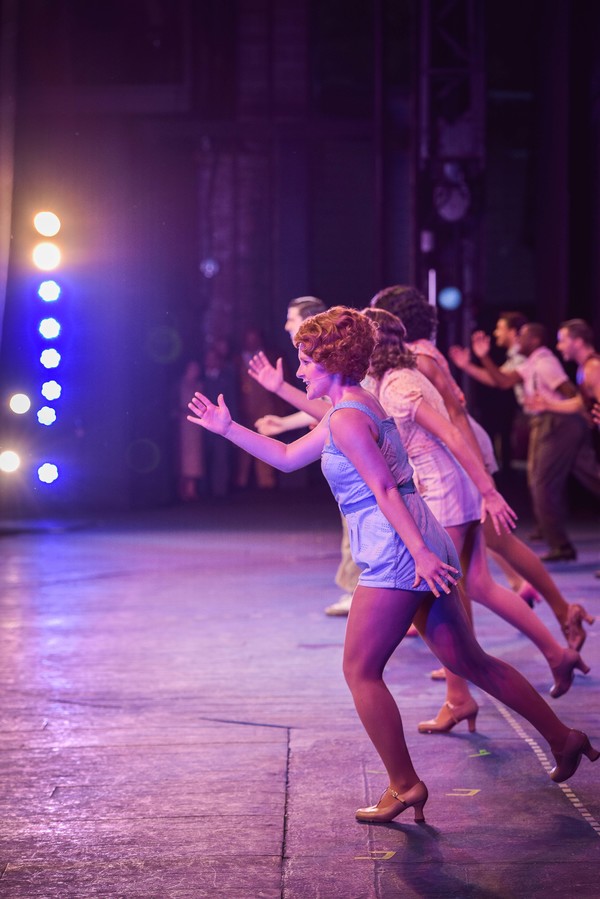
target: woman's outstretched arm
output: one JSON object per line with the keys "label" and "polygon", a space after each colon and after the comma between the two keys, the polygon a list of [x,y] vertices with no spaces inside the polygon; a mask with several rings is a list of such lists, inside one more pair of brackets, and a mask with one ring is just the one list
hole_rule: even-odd
{"label": "woman's outstretched arm", "polygon": [[294,471],[309,464],[319,458],[327,433],[326,423],[322,422],[307,434],[287,445],[276,439],[259,434],[233,421],[226,405],[222,394],[220,394],[216,405],[200,392],[196,392],[188,406],[192,414],[187,416],[188,421],[220,435],[257,458],[284,472]]}

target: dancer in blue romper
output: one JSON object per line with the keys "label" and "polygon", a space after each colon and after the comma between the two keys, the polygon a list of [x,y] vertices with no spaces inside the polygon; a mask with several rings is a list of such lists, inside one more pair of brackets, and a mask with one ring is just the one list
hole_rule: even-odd
{"label": "dancer in blue romper", "polygon": [[[443,665],[486,691],[527,719],[548,742],[557,763],[549,775],[556,783],[569,779],[576,770],[584,753],[592,762],[600,756],[583,733],[565,726],[527,680],[508,664],[485,653],[475,639],[455,587],[460,570],[452,542],[412,486],[412,472],[393,420],[388,418],[376,399],[359,385],[367,371],[375,340],[373,322],[354,309],[338,306],[304,321],[294,340],[299,352],[298,377],[304,381],[309,400],[329,397],[334,407],[310,433],[287,445],[233,423],[222,395],[216,405],[199,392],[190,400],[190,421],[220,435],[281,471],[293,471],[322,457],[322,469],[348,522],[353,556],[362,571],[349,614],[344,649],[344,673],[360,718],[387,771],[390,782],[377,805],[356,810],[359,821],[388,822],[412,806],[416,821],[424,820],[423,810],[428,794],[413,765],[405,741],[400,712],[383,679],[384,666],[402,640],[413,619],[427,644]],[[511,527],[515,515],[498,493],[487,508],[496,529]]]}

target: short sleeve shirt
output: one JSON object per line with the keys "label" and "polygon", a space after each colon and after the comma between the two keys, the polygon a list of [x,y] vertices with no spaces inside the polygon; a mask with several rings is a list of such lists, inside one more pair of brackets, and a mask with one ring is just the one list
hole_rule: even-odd
{"label": "short sleeve shirt", "polygon": [[568,380],[568,376],[557,358],[548,347],[539,347],[515,369],[523,380],[523,389],[525,398],[530,397],[537,393],[544,399],[552,401],[562,400],[563,396],[558,392],[557,388]]}

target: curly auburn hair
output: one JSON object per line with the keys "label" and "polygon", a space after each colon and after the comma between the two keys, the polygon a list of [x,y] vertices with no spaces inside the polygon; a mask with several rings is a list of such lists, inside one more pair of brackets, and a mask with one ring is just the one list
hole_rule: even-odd
{"label": "curly auburn hair", "polygon": [[370,360],[369,374],[380,381],[387,370],[399,368],[414,368],[416,364],[416,356],[405,346],[406,329],[400,319],[386,310],[377,308],[368,308],[363,310],[363,314],[376,324],[376,344]]}
{"label": "curly auburn hair", "polygon": [[354,309],[342,306],[335,306],[323,313],[305,319],[296,334],[294,340],[294,345],[299,348],[316,363],[320,365],[330,374],[340,374],[345,383],[356,384],[363,380],[368,370],[370,357],[375,344],[375,326],[366,316]]}
{"label": "curly auburn hair", "polygon": [[372,307],[386,310],[401,319],[406,329],[406,340],[410,342],[420,339],[431,339],[437,327],[437,310],[435,306],[430,305],[424,295],[415,288],[401,285],[395,285],[384,289],[373,297],[370,304]]}

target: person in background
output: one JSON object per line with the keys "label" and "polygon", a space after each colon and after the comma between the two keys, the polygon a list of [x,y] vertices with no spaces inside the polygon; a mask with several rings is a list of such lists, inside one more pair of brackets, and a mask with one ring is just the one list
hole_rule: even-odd
{"label": "person in background", "polygon": [[[459,429],[468,445],[482,458],[488,473],[493,474],[498,468],[488,435],[467,413],[463,394],[450,372],[447,361],[433,342],[437,321],[437,311],[417,289],[395,284],[379,292],[371,301],[371,307],[385,309],[400,318],[407,331],[407,346],[416,356],[418,369],[431,381],[442,396],[451,420]],[[483,526],[487,547],[499,556],[540,594],[552,610],[570,647],[580,651],[586,638],[584,622],[592,624],[594,620],[580,603],[568,603],[536,554],[513,533],[498,535],[486,519]],[[432,677],[444,677],[440,671],[434,671]]]}
{"label": "person in background", "polygon": [[[555,678],[550,693],[556,699],[571,688],[575,667],[587,673],[588,669],[576,650],[561,647],[538,617],[513,593],[496,583],[489,571],[481,520],[488,516],[493,521],[496,509],[508,508],[481,460],[463,441],[460,433],[450,420],[441,396],[431,383],[416,367],[416,358],[406,347],[404,340],[405,329],[399,318],[384,310],[368,308],[363,313],[377,325],[375,348],[370,361],[369,374],[363,385],[375,395],[386,412],[393,417],[414,472],[417,489],[438,521],[450,535],[460,559],[463,575],[458,591],[468,599],[464,606],[470,614],[470,601],[481,603],[528,636],[545,656]],[[478,708],[465,681],[446,670],[447,698],[436,718],[419,724],[421,733],[444,733],[466,718],[473,731]]]}
{"label": "person in background", "polygon": [[[299,411],[294,413],[283,416],[268,414],[257,420],[254,425],[259,432],[267,436],[275,436],[279,434],[295,430],[314,426],[317,420],[306,412]],[[325,311],[326,305],[319,298],[312,296],[302,296],[292,300],[288,305],[284,329],[292,341],[299,327],[305,319],[315,314]],[[283,398],[281,393],[262,384],[261,380],[257,375],[257,366],[254,360],[258,358],[263,358],[268,362],[264,353],[259,353],[249,361],[248,374],[260,383],[267,389]],[[278,359],[276,367],[281,374],[277,384],[278,389],[283,387],[283,360]],[[291,399],[296,398],[293,394]]]}
{"label": "person in background", "polygon": [[[352,595],[358,580],[359,570],[352,559],[345,520],[342,515],[342,537],[340,550],[341,556],[335,578],[336,585],[344,592],[338,600],[324,609],[327,616],[347,616],[352,600]],[[249,361],[249,374],[267,389],[287,399],[292,405],[296,405],[298,399],[304,402],[307,397],[304,393],[284,382],[283,375],[282,362],[278,359],[277,368],[273,368],[264,354],[259,354]],[[283,417],[268,414],[255,422],[255,427],[259,433],[269,436],[275,436],[284,432],[302,427],[313,427],[323,414],[324,409],[318,409],[319,418],[302,411]],[[319,299],[312,296],[302,296],[291,301],[288,306],[286,323],[284,327],[292,342],[303,321],[311,316],[325,311],[326,305]]]}
{"label": "person in background", "polygon": [[[529,321],[520,311],[506,311],[499,314],[493,334],[497,348],[505,350],[506,358],[499,371],[507,373],[512,371],[526,359],[521,353],[518,338],[520,328]],[[511,444],[518,458],[526,458],[527,444],[529,428],[527,416],[523,409],[524,398],[522,384],[515,384],[514,389],[517,411],[513,417],[511,427]],[[489,373],[482,366],[471,362],[471,348],[454,345],[449,348],[448,355],[454,365],[479,383],[489,387],[495,387],[495,383]]]}
{"label": "person in background", "polygon": [[[189,422],[222,435],[239,447],[283,471],[291,471],[321,459],[322,469],[343,514],[347,517],[354,560],[362,568],[347,622],[344,649],[344,673],[362,724],[386,768],[389,783],[377,805],[357,809],[355,816],[360,822],[388,822],[412,807],[416,821],[422,821],[429,792],[417,773],[407,747],[399,708],[382,678],[386,664],[403,639],[414,618],[422,636],[442,664],[483,689],[527,719],[548,742],[556,763],[549,776],[557,783],[572,777],[584,755],[593,762],[600,757],[584,733],[567,728],[530,684],[514,668],[484,652],[475,639],[456,589],[458,562],[453,543],[414,488],[411,469],[396,426],[369,392],[361,387],[375,343],[375,326],[362,313],[343,307],[337,307],[306,320],[295,335],[299,361],[298,376],[304,381],[309,401],[329,398],[333,407],[310,432],[288,445],[234,423],[222,395],[216,405],[198,391],[190,401]],[[507,509],[495,509],[495,527],[509,527],[510,515]]]}
{"label": "person in background", "polygon": [[[527,318],[520,311],[506,311],[499,314],[493,334],[496,346],[506,352],[505,362],[500,366],[500,371],[507,373],[515,370],[516,366],[523,362],[525,358],[521,353],[518,341],[518,335],[522,326],[527,323]],[[528,415],[523,408],[524,399],[522,385],[517,383],[513,389],[518,411],[513,417],[511,427],[511,445],[518,458],[526,458],[529,429]],[[495,382],[489,373],[481,366],[472,362],[471,348],[454,345],[449,348],[448,355],[455,366],[477,382],[488,387],[495,387]],[[490,550],[496,563],[501,567],[512,590],[519,593],[528,604],[533,607],[534,603],[540,600],[537,592],[528,581],[521,577],[503,557]],[[543,539],[538,529],[534,534],[530,535],[530,539]]]}
{"label": "person in background", "polygon": [[[513,372],[503,373],[489,357],[489,338],[481,332],[474,332],[472,339],[473,350],[500,389],[510,389],[520,382],[523,386],[526,410],[530,412],[530,433],[528,459],[528,482],[536,520],[549,547],[549,551],[540,557],[545,562],[571,561],[577,559],[577,552],[567,532],[567,480],[571,473],[592,493],[600,499],[600,480],[596,471],[590,471],[590,455],[586,450],[590,437],[588,421],[576,389],[558,360],[547,345],[547,330],[541,323],[528,323],[522,327],[519,337],[521,351],[526,358]],[[568,414],[548,410],[566,400],[576,402],[579,410]]]}
{"label": "person in background", "polygon": [[[580,393],[570,399],[563,399],[553,403],[541,396],[533,398],[530,404],[542,411],[549,411],[565,414],[578,414],[583,413],[588,416],[590,425],[594,423],[592,414],[594,406],[600,403],[600,355],[594,347],[594,336],[591,326],[582,319],[572,319],[562,323],[558,329],[556,348],[566,362],[573,362],[577,363],[576,383]],[[593,472],[597,466],[592,461],[591,466]]]}
{"label": "person in background", "polygon": [[[558,330],[556,348],[566,362],[571,361],[577,363],[576,382],[580,392],[579,396],[572,399],[549,405],[540,398],[538,407],[540,411],[549,411],[561,414],[578,414],[583,410],[589,417],[590,427],[600,426],[600,355],[596,349],[593,330],[587,322],[581,319],[571,319],[562,323]],[[599,477],[600,437],[597,431],[580,449],[577,460],[578,466]],[[600,578],[600,570],[596,570],[595,576]]]}

